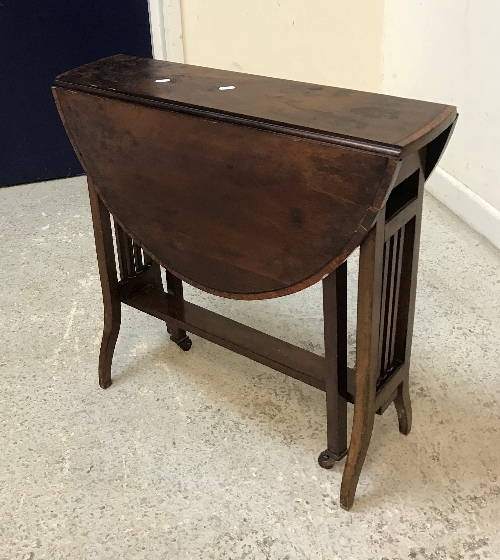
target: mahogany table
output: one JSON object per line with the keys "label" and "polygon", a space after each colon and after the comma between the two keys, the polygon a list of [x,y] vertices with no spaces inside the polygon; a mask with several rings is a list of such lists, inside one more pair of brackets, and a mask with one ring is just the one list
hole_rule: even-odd
{"label": "mahogany table", "polygon": [[[452,106],[153,60],[117,55],[78,68],[57,77],[53,91],[66,131],[87,174],[104,306],[104,330],[99,360],[99,383],[104,389],[111,385],[111,363],[124,303],[165,321],[172,339],[185,351],[191,347],[188,331],[327,392],[327,448],[319,457],[319,464],[327,469],[347,455],[340,493],[341,506],[350,510],[371,436],[375,414],[384,412],[394,401],[402,434],[410,433],[411,409],[408,385],[424,182],[436,165],[452,133],[457,114]],[[319,356],[183,300],[182,280],[218,296],[249,300],[286,296],[322,280],[323,287],[325,357]],[[355,371],[347,368],[347,257],[360,245]],[[347,444],[347,401],[355,404],[349,448]],[[161,279],[161,266],[166,270],[166,292]]]}

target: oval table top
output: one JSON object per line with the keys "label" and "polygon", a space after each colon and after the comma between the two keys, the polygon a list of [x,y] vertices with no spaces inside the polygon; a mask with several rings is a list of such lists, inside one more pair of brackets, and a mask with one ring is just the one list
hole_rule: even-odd
{"label": "oval table top", "polygon": [[233,298],[259,299],[292,293],[313,284],[340,265],[362,241],[394,185],[403,161],[447,130],[457,117],[455,107],[394,97],[160,61],[118,55],[70,71],[57,78],[54,93],[64,123],[82,164],[106,206],[128,234],[161,264],[186,281],[209,292]]}

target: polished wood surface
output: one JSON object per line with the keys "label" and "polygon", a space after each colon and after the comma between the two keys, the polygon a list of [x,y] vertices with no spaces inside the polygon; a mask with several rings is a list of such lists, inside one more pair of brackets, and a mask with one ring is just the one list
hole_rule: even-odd
{"label": "polished wood surface", "polygon": [[[56,85],[124,99],[136,103],[146,104],[150,102],[161,104],[174,110],[198,110],[197,114],[222,119],[224,115],[240,118],[236,122],[249,124],[253,121],[262,129],[266,123],[281,125],[296,135],[300,131],[316,131],[323,140],[370,149],[395,156],[399,156],[426,144],[452,123],[456,114],[455,108],[450,106],[377,94],[196,66],[118,55],[80,67],[57,77]],[[220,88],[234,85],[234,90],[220,90]],[[156,82],[167,78],[170,82]]]}
{"label": "polished wood surface", "polygon": [[[347,454],[340,495],[340,506],[350,510],[371,437],[375,416],[395,404],[401,434],[409,434],[412,421],[409,378],[424,183],[437,164],[451,136],[456,119],[455,107],[156,61],[147,61],[119,55],[66,73],[57,79],[54,95],[68,135],[87,172],[104,307],[104,328],[99,361],[99,382],[104,389],[111,385],[111,361],[121,322],[122,302],[165,321],[171,339],[184,351],[191,349],[191,332],[326,392],[327,448],[317,458],[321,467],[330,468]],[[243,299],[262,299],[291,293],[323,280],[324,358],[183,300],[183,280],[214,294]],[[355,371],[347,367],[347,257],[360,245]],[[347,447],[347,402],[354,403],[353,425]],[[166,269],[166,288],[161,280],[161,265]],[[218,90],[232,84],[235,90]]]}
{"label": "polished wood surface", "polygon": [[[311,285],[337,268],[362,241],[401,174],[414,170],[402,167],[422,142],[445,142],[456,112],[454,107],[365,93],[118,55],[58,76],[54,92],[64,123],[80,160],[108,209],[135,243],[178,277],[213,294],[240,299],[261,299],[289,294]],[[221,91],[213,85],[232,79],[235,89]],[[171,82],[155,82],[168,74]],[[237,121],[224,120],[228,115],[237,116]]]}
{"label": "polished wood surface", "polygon": [[359,245],[389,189],[397,165],[395,161],[375,154],[202,119],[58,88],[57,97],[69,131],[86,170],[107,206],[129,235],[161,264],[189,283],[216,294],[237,298],[264,298],[291,293],[314,283],[333,270]]}

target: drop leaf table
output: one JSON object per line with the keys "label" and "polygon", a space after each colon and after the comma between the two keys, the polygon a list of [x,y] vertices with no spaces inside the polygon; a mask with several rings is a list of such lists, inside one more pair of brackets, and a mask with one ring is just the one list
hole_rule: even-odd
{"label": "drop leaf table", "polygon": [[[171,339],[183,350],[190,350],[189,331],[326,392],[327,449],[318,456],[320,465],[328,469],[347,455],[340,492],[340,506],[350,510],[369,443],[376,413],[382,413],[394,402],[402,434],[410,433],[411,409],[408,385],[424,182],[435,167],[451,135],[457,116],[456,107],[388,96],[121,55],[112,56],[57,76],[53,91],[63,124],[87,175],[104,306],[104,330],[99,360],[100,387],[110,387],[112,357],[120,326],[122,302],[165,321]],[[218,296],[247,300],[286,296],[322,280],[325,356],[317,355],[207,310],[183,299],[182,281]],[[347,368],[347,257],[360,246],[355,370]],[[355,405],[349,447],[347,442],[347,401]],[[166,291],[160,270],[166,270]]]}

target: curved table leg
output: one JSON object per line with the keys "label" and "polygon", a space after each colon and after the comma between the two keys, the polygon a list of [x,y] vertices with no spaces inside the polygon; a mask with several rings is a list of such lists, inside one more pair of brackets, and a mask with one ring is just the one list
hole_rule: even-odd
{"label": "curved table leg", "polygon": [[397,413],[399,425],[399,430],[401,434],[406,435],[410,433],[412,422],[412,409],[409,391],[409,385],[408,378],[399,385],[397,392],[397,395],[394,402]]}
{"label": "curved table leg", "polygon": [[412,410],[409,389],[409,372],[414,320],[420,238],[422,214],[422,203],[424,183],[424,177],[422,169],[419,174],[419,204],[414,218],[405,225],[405,238],[403,250],[403,269],[405,273],[401,278],[401,297],[395,340],[395,356],[398,361],[405,363],[406,373],[405,378],[398,388],[395,404],[399,423],[399,429],[402,434],[408,435],[411,429],[412,419]]}
{"label": "curved table leg", "polygon": [[[371,385],[366,378],[366,382],[361,385],[360,391],[356,390],[356,400],[351,438],[346,464],[343,474],[340,497],[340,504],[343,509],[350,510],[353,504],[356,490],[360,474],[364,463],[371,438],[374,422],[375,411],[374,400],[374,393],[376,392],[371,390]],[[360,393],[363,393],[364,398],[360,399]]]}
{"label": "curved table leg", "polygon": [[111,385],[111,367],[114,350],[119,332],[121,321],[121,303],[118,293],[118,282],[110,217],[109,213],[99,197],[92,183],[88,180],[89,193],[93,224],[98,265],[101,282],[104,310],[104,327],[99,358],[99,384],[104,390]]}
{"label": "curved table leg", "polygon": [[356,353],[356,382],[353,424],[349,449],[341,485],[340,502],[342,508],[348,510],[352,507],[359,477],[366,455],[370,441],[374,422],[375,412],[376,385],[379,371],[379,329],[380,325],[384,234],[384,217],[382,213],[361,246],[359,266]]}
{"label": "curved table leg", "polygon": [[114,351],[119,333],[121,322],[121,306],[119,303],[118,306],[104,306],[104,326],[99,358],[99,385],[104,389],[108,388],[112,383],[111,376],[111,368]]}

